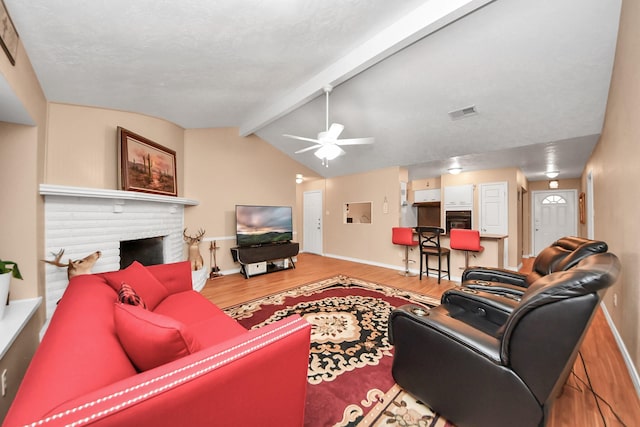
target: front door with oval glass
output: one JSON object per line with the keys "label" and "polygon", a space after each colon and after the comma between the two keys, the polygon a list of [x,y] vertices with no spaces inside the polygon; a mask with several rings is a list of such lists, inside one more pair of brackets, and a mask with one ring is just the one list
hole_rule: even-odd
{"label": "front door with oval glass", "polygon": [[543,249],[558,239],[565,236],[577,235],[576,190],[551,190],[549,191],[537,191],[533,192],[533,224],[534,252],[536,255]]}

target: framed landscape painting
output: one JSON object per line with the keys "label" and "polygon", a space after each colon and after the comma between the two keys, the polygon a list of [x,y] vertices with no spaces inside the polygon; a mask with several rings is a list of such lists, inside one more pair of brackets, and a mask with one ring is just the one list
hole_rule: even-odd
{"label": "framed landscape painting", "polygon": [[177,196],[176,157],[176,152],[121,127],[118,127],[119,153],[119,163],[121,186],[122,190],[144,192],[172,196]]}
{"label": "framed landscape painting", "polygon": [[0,45],[5,52],[11,64],[15,66],[15,60],[17,53],[19,36],[2,0],[0,0]]}

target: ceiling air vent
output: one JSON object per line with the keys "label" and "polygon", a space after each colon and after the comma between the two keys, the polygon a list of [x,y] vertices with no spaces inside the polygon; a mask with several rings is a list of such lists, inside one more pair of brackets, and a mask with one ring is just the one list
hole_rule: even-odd
{"label": "ceiling air vent", "polygon": [[475,105],[472,105],[458,110],[452,111],[448,113],[451,119],[453,120],[457,120],[463,118],[464,118],[477,114],[477,110]]}

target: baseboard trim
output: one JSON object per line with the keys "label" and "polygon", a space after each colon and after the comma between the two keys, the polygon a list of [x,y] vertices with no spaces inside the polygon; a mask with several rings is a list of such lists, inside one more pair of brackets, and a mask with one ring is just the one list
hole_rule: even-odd
{"label": "baseboard trim", "polygon": [[337,259],[369,265],[380,267],[401,271],[404,269],[398,266],[382,263],[374,262],[367,260],[356,258],[351,257],[347,257],[335,254],[324,253],[323,256],[331,258]]}
{"label": "baseboard trim", "polygon": [[628,351],[610,315],[609,314],[605,304],[601,302],[601,307],[606,320],[614,336],[614,338],[620,350],[635,388],[637,394],[640,399],[640,378],[634,364]]}
{"label": "baseboard trim", "polygon": [[[354,262],[362,264],[375,266],[395,270],[400,271],[404,271],[404,268],[396,265],[392,265],[388,264],[375,262],[368,260],[361,259],[343,256],[334,254],[329,254],[325,253],[323,256],[331,258]],[[454,282],[458,282],[458,285],[461,280],[461,276],[452,275],[449,280]],[[419,269],[411,269],[410,267],[409,271],[414,274],[419,275]],[[433,273],[429,273],[429,277],[437,278],[437,276]]]}

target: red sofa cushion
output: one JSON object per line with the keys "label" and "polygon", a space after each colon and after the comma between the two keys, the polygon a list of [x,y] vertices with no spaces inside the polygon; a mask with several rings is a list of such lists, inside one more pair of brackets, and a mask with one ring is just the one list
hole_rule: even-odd
{"label": "red sofa cushion", "polygon": [[184,324],[167,316],[151,312],[139,306],[134,306],[126,304],[115,303],[114,318],[116,333],[126,353],[139,371],[145,371],[156,367],[193,353],[201,349],[200,343]]}
{"label": "red sofa cushion", "polygon": [[165,264],[161,264],[146,266],[146,269],[158,279],[168,290],[170,294],[172,294],[193,289],[192,280],[187,280],[192,277],[191,263],[188,261],[182,261],[180,262]]}
{"label": "red sofa cushion", "polygon": [[168,289],[145,267],[135,260],[130,266],[123,270],[108,273],[104,273],[104,277],[112,288],[118,293],[123,283],[125,283],[132,287],[145,303],[149,310],[153,310],[169,293]]}
{"label": "red sofa cushion", "polygon": [[188,326],[189,330],[197,337],[203,347],[207,347],[216,344],[233,337],[247,333],[246,329],[242,326],[234,319],[227,315],[219,308],[206,299],[198,292],[191,290],[170,295],[159,304],[154,311],[154,313],[166,315]]}

